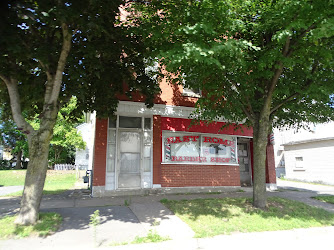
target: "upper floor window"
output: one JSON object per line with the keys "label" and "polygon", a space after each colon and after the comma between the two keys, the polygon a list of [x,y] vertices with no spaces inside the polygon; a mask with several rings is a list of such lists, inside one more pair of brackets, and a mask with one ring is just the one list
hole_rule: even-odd
{"label": "upper floor window", "polygon": [[183,96],[194,97],[195,97],[199,98],[201,95],[201,90],[199,89],[194,89],[183,87]]}

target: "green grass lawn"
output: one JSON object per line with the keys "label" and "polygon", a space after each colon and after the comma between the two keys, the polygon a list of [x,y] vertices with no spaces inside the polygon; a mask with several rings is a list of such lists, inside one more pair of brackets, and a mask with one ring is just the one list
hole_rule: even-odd
{"label": "green grass lawn", "polygon": [[26,174],[26,170],[0,170],[0,186],[17,186],[24,185],[25,176]]}
{"label": "green grass lawn", "polygon": [[334,204],[334,196],[332,195],[324,195],[320,196],[312,197],[315,199],[329,203]]}
{"label": "green grass lawn", "polygon": [[22,238],[32,236],[37,236],[44,237],[51,234],[57,230],[62,222],[62,218],[59,214],[55,213],[40,213],[40,217],[38,222],[33,226],[22,226],[14,224],[16,216],[7,216],[0,219],[0,239],[17,238]]}
{"label": "green grass lawn", "polygon": [[[62,171],[48,170],[44,188],[43,194],[56,194],[64,192],[73,187],[76,181],[76,176],[75,171]],[[24,181],[26,172],[26,170],[0,170],[0,186],[17,186],[24,185]],[[22,195],[22,191],[8,195],[11,196],[18,196]]]}
{"label": "green grass lawn", "polygon": [[321,209],[312,207],[302,203],[280,198],[268,198],[268,208],[265,210],[257,209],[252,206],[252,200],[249,198],[225,198],[223,199],[207,199],[185,200],[178,201],[165,199],[161,201],[165,205],[192,228],[195,233],[195,237],[209,237],[221,234],[229,234],[233,232],[258,232],[263,231],[286,230],[296,228],[302,228],[328,226],[334,225],[334,214]]}

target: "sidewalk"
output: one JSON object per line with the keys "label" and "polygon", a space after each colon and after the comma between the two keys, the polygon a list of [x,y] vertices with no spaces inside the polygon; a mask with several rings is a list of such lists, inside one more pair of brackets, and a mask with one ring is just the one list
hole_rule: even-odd
{"label": "sidewalk", "polygon": [[[145,196],[92,198],[72,195],[67,197],[59,196],[45,196],[41,204],[41,211],[54,211],[60,213],[65,220],[58,232],[46,238],[35,238],[0,241],[0,249],[6,250],[22,248],[27,249],[91,249],[96,245],[101,249],[108,249],[115,243],[127,242],[131,241],[137,236],[146,236],[150,229],[155,230],[162,236],[169,236],[172,240],[166,242],[112,247],[112,249],[215,249],[228,246],[239,249],[246,247],[257,246],[257,249],[275,249],[276,246],[282,248],[287,241],[291,241],[289,247],[293,244],[297,244],[298,248],[302,246],[308,247],[317,242],[317,247],[331,240],[334,234],[334,227],[303,229],[285,231],[254,233],[241,233],[230,235],[224,235],[206,239],[197,239],[193,238],[194,233],[187,225],[159,202],[163,198],[179,200],[186,199],[233,197],[252,197],[252,188],[241,188],[246,192],[229,192],[218,194],[151,195]],[[268,196],[277,196],[297,200],[323,208],[334,213],[334,205],[324,203],[310,198],[320,193],[330,193],[334,191],[334,187],[325,187],[317,185],[296,187],[295,183],[278,181],[278,187],[291,190],[284,191],[268,192]],[[0,215],[9,214],[18,211],[20,199],[0,197]],[[93,214],[95,210],[99,210],[102,219],[101,223],[97,228],[97,240],[95,245],[93,230],[89,225],[89,215]],[[326,249],[330,249],[334,245],[330,244]]]}

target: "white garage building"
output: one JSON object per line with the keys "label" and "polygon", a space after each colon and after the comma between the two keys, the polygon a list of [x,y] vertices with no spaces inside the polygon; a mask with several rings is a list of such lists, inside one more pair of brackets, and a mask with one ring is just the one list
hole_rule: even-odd
{"label": "white garage building", "polygon": [[275,160],[276,170],[282,170],[282,167],[285,167],[285,177],[288,179],[292,179],[311,182],[316,182],[328,184],[334,184],[334,123],[327,123],[325,124],[311,125],[309,130],[302,129],[298,131],[293,129],[285,130],[276,130],[275,133]]}

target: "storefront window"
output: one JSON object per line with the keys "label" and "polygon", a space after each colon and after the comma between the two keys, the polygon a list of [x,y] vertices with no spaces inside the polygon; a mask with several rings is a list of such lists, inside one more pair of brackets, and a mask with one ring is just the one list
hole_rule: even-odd
{"label": "storefront window", "polygon": [[210,135],[186,133],[172,132],[163,132],[164,148],[164,156],[163,158],[165,163],[196,163],[220,165],[223,164],[236,164],[236,136],[220,135]]}
{"label": "storefront window", "polygon": [[142,118],[140,117],[133,117],[119,116],[119,127],[122,128],[139,128],[143,127],[141,126],[142,122]]}

